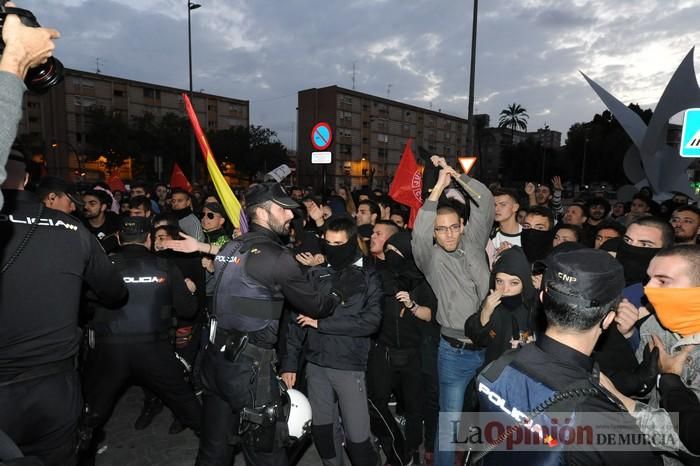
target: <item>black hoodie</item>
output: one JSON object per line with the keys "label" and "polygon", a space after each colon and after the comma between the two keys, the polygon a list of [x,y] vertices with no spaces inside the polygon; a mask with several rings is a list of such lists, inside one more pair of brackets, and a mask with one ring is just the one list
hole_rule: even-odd
{"label": "black hoodie", "polygon": [[[387,241],[385,247],[385,266],[380,270],[385,295],[381,328],[377,340],[382,344],[391,348],[419,348],[427,334],[440,332],[434,320],[435,312],[437,308],[437,299],[425,278],[415,264],[412,253],[410,232],[400,232],[391,236]],[[397,300],[395,296],[400,291],[407,291],[415,302],[419,305],[429,307],[433,312],[433,322],[427,322],[420,319],[404,307],[402,303]],[[392,247],[401,252],[401,255],[397,254]]]}
{"label": "black hoodie", "polygon": [[534,315],[536,292],[532,284],[530,264],[523,250],[516,245],[502,252],[493,268],[490,280],[490,289],[494,291],[496,275],[500,272],[516,276],[520,279],[523,285],[523,289],[520,295],[522,299],[519,304],[511,309],[502,302],[495,309],[486,325],[482,326],[480,320],[481,310],[468,318],[465,324],[465,335],[477,345],[486,348],[485,364],[495,360],[507,350],[514,347],[514,342],[526,343],[534,338],[535,330]]}

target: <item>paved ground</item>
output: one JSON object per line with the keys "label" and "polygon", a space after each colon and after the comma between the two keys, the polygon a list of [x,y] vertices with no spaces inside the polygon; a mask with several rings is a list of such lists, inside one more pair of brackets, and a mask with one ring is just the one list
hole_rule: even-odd
{"label": "paved ground", "polygon": [[[168,435],[168,429],[172,420],[172,415],[166,407],[146,430],[138,431],[134,430],[133,425],[141,410],[143,395],[140,388],[132,387],[127,391],[118,404],[106,428],[106,439],[100,446],[102,451],[97,457],[96,466],[145,466],[149,465],[170,466],[190,466],[194,464],[199,441],[189,429],[177,435]],[[312,445],[298,464],[304,466],[320,465],[320,460],[315,449]],[[241,457],[236,460],[236,465],[244,465]]]}

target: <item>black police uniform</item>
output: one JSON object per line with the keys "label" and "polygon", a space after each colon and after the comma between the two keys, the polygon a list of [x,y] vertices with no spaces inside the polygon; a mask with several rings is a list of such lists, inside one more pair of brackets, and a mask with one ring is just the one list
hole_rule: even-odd
{"label": "black police uniform", "polygon": [[70,464],[73,456],[75,432],[82,405],[79,382],[74,362],[79,349],[81,334],[78,327],[78,314],[83,283],[106,305],[116,305],[126,297],[127,291],[117,271],[94,237],[74,218],[61,212],[44,207],[33,194],[22,191],[3,191],[6,201],[0,217],[0,268],[12,263],[0,276],[0,398],[0,429],[8,433],[26,455],[36,455],[47,464]]}
{"label": "black police uniform", "polygon": [[[261,427],[253,422],[241,422],[240,415],[262,406],[279,406],[282,389],[274,367],[276,360],[274,347],[277,341],[280,319],[285,300],[305,315],[316,318],[329,316],[340,300],[333,295],[319,295],[306,277],[290,251],[284,247],[277,234],[257,224],[252,224],[250,232],[226,244],[215,258],[217,287],[215,292],[213,313],[217,323],[212,325],[210,342],[203,357],[202,369],[204,408],[202,432],[197,465],[231,465],[234,445],[241,440],[246,463],[257,465],[283,465],[288,463],[281,445],[285,438],[284,423],[266,416]],[[277,183],[265,183],[251,188],[245,197],[250,206],[270,200],[285,208],[293,209],[296,205]]]}
{"label": "black police uniform", "polygon": [[[86,424],[94,429],[105,424],[123,388],[132,377],[158,395],[184,424],[198,431],[200,427],[200,406],[190,385],[185,381],[182,367],[176,358],[169,334],[172,324],[172,310],[180,317],[189,318],[197,312],[197,299],[187,288],[182,274],[174,263],[166,259],[157,257],[142,244],[126,244],[110,256],[129,290],[129,299],[119,310],[111,311],[98,306],[90,323],[89,334],[94,332],[84,372],[85,395],[88,414]],[[143,222],[143,231],[148,231],[147,220],[142,218],[130,218],[124,220],[122,231],[129,227],[128,222]]]}

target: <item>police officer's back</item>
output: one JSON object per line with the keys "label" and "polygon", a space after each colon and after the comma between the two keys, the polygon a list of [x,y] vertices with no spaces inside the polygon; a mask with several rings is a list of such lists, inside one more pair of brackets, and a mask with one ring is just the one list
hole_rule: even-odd
{"label": "police officer's back", "polygon": [[[632,417],[626,412],[624,405],[601,385],[599,372],[590,354],[602,332],[613,323],[624,284],[622,267],[604,251],[585,249],[558,253],[546,260],[546,269],[543,279],[543,302],[548,328],[542,337],[516,351],[506,353],[483,370],[476,380],[481,410],[500,414],[506,418],[507,425],[516,425],[521,429],[520,438],[509,452],[496,451],[485,456],[483,464],[515,464],[519,466],[549,464],[580,464],[641,465],[658,464],[658,459],[649,448],[638,444],[626,450],[600,440],[623,433],[628,443],[641,436]],[[539,439],[539,449],[526,451],[525,435]],[[595,429],[590,439],[586,439],[586,428]],[[562,425],[573,422],[574,429],[564,429]],[[607,424],[610,430],[604,431],[598,428]],[[500,447],[511,442],[504,437]],[[528,427],[524,426],[530,417],[533,422]],[[518,439],[518,433],[513,432],[512,439]]]}
{"label": "police officer's back", "polygon": [[280,236],[287,235],[293,215],[291,209],[298,207],[278,183],[261,183],[250,188],[246,194],[246,213],[251,224],[250,232],[230,242],[221,249],[215,259],[215,275],[216,285],[210,342],[203,357],[202,368],[203,383],[205,387],[203,425],[198,462],[200,466],[231,463],[233,451],[228,432],[249,432],[241,435],[246,463],[251,464],[287,464],[281,447],[285,437],[279,417],[261,416],[263,425],[245,421],[240,425],[240,414],[266,406],[279,406],[281,395],[274,368],[275,356],[274,346],[277,342],[280,318],[286,302],[306,315],[317,318],[329,315],[340,301],[337,296],[320,294],[315,291],[291,253],[281,242]]}
{"label": "police officer's back", "polygon": [[78,323],[79,305],[83,283],[105,304],[114,306],[126,297],[126,289],[120,277],[95,238],[74,217],[46,207],[31,193],[23,190],[26,166],[21,157],[8,162],[9,176],[3,191],[6,201],[0,216],[0,347],[0,430],[5,430],[26,454],[35,454],[48,464],[67,464],[72,456],[71,447],[81,406],[80,389],[74,363],[81,339]]}
{"label": "police officer's back", "polygon": [[192,388],[185,382],[182,368],[176,359],[170,336],[172,326],[173,310],[178,317],[189,318],[197,312],[197,302],[191,282],[186,283],[179,268],[170,260],[156,256],[150,250],[150,222],[144,217],[126,217],[122,222],[119,237],[122,246],[110,255],[129,291],[129,300],[115,312],[97,306],[90,324],[90,348],[85,369],[85,393],[88,410],[87,425],[93,428],[100,427],[105,423],[125,384],[132,377],[155,392],[173,411],[184,424],[198,431],[200,424],[200,409]]}

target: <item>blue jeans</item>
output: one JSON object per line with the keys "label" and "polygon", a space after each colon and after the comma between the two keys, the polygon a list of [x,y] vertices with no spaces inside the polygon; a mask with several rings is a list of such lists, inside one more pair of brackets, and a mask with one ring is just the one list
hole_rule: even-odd
{"label": "blue jeans", "polygon": [[[441,417],[446,413],[458,413],[462,412],[466,388],[484,362],[485,350],[473,350],[452,348],[444,339],[440,338],[438,354],[439,401]],[[450,444],[453,433],[452,430],[443,428],[445,423],[440,422],[438,435],[436,440],[435,453],[435,464],[439,466],[453,466],[455,453],[453,450],[440,450],[440,443],[442,438],[444,445]]]}

